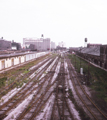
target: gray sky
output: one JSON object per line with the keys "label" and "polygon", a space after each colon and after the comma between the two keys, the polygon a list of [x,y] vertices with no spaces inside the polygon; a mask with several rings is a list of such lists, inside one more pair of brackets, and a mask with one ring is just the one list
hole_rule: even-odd
{"label": "gray sky", "polygon": [[61,42],[62,41],[67,44],[66,45],[67,47],[74,46],[74,47],[79,46],[84,46],[84,38],[87,37],[88,39],[88,43],[98,43],[107,44],[107,0],[0,0],[0,37],[4,36],[4,39],[11,40],[15,40],[16,42],[20,42],[22,43],[24,37],[35,37],[40,38],[43,33],[45,38],[51,38],[51,40],[57,43]]}

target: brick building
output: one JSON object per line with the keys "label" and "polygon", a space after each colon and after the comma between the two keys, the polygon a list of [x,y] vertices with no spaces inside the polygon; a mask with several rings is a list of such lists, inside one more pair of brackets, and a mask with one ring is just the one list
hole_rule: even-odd
{"label": "brick building", "polygon": [[0,50],[10,50],[11,48],[11,41],[4,40],[3,38],[0,38]]}
{"label": "brick building", "polygon": [[76,52],[77,54],[85,59],[89,60],[89,61],[98,65],[101,67],[105,68],[106,70],[107,68],[107,45],[92,45],[89,47],[82,48]]}

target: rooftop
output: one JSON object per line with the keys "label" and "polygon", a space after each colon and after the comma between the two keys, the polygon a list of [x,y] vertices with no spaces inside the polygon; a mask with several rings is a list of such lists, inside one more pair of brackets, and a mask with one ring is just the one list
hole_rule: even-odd
{"label": "rooftop", "polygon": [[95,46],[97,47],[91,47],[87,48],[87,47],[81,49],[81,53],[84,53],[92,55],[100,56],[100,46]]}

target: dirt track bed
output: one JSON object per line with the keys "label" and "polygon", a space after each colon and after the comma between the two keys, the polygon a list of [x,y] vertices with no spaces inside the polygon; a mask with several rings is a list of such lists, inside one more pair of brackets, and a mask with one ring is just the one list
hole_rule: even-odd
{"label": "dirt track bed", "polygon": [[[78,75],[66,56],[66,55],[61,54],[53,57],[47,58],[43,61],[38,63],[37,65],[33,65],[32,67],[29,67],[29,72],[24,75],[23,77],[20,77],[20,81],[24,79],[27,79],[27,83],[25,83],[20,87],[15,87],[7,92],[7,94],[2,96],[0,103],[0,119],[9,120],[11,119],[16,120],[77,120],[89,118],[86,120],[96,119],[98,116],[98,120],[101,119],[105,120],[104,119],[101,114],[97,111],[95,107],[87,98],[87,94],[83,92],[79,82],[77,81],[79,80]],[[82,117],[83,113],[87,115],[89,117]],[[90,108],[91,112],[88,110]],[[80,100],[83,99],[83,101]],[[86,107],[88,106],[89,108]],[[93,114],[90,113],[92,112]],[[96,117],[93,116],[95,115]]]}

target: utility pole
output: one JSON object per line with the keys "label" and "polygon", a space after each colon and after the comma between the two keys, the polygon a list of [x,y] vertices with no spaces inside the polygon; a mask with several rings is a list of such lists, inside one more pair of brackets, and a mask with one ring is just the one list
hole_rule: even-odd
{"label": "utility pole", "polygon": [[80,59],[80,69],[81,67],[81,57]]}
{"label": "utility pole", "polygon": [[88,63],[88,78],[87,85],[89,82],[89,73],[90,61]]}
{"label": "utility pole", "polygon": [[75,55],[75,71],[76,69],[76,53]]}

